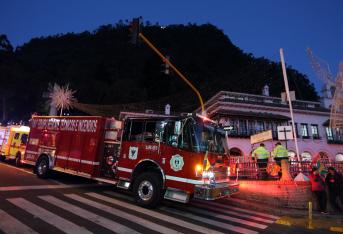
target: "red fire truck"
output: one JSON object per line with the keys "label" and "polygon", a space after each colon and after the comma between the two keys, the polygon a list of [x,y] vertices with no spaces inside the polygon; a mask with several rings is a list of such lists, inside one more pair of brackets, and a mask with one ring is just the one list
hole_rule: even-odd
{"label": "red fire truck", "polygon": [[53,170],[95,179],[101,181],[114,184],[120,188],[133,190],[136,202],[142,206],[155,207],[163,198],[186,203],[193,197],[198,199],[213,200],[238,192],[238,184],[229,180],[229,171],[225,163],[227,149],[226,145],[225,132],[209,119],[199,115],[191,114],[184,116],[175,116],[139,113],[122,113],[119,121],[113,118],[97,117],[67,117],[35,116],[31,119],[30,124],[31,129],[24,159],[24,163],[34,165],[35,173],[42,178],[48,177],[49,171]]}

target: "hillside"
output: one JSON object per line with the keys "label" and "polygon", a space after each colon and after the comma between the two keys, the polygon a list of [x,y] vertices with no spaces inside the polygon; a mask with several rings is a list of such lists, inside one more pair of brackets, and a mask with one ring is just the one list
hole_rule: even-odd
{"label": "hillside", "polygon": [[[33,111],[43,113],[46,109],[45,100],[42,96],[43,92],[47,90],[48,83],[69,84],[72,89],[77,91],[75,96],[80,103],[108,105],[130,103],[152,102],[159,106],[167,102],[171,104],[174,111],[192,111],[198,107],[198,101],[189,88],[174,74],[164,74],[161,60],[145,44],[133,45],[129,43],[128,25],[122,21],[116,24],[102,26],[93,32],[71,33],[33,39],[13,51],[10,47],[0,50],[0,78],[2,85],[0,89],[0,95],[3,101],[0,105],[2,110],[5,103],[7,112],[5,119],[12,119],[28,118]],[[187,76],[200,91],[205,100],[221,90],[260,94],[263,86],[268,83],[271,95],[279,96],[283,88],[281,65],[264,58],[256,58],[236,47],[222,31],[210,24],[200,25],[191,24],[185,25],[171,25],[164,28],[146,23],[143,28],[143,33],[165,54],[169,56],[171,61]],[[293,69],[288,68],[290,88],[296,91],[297,97],[306,100],[317,100],[318,96],[306,76]]]}

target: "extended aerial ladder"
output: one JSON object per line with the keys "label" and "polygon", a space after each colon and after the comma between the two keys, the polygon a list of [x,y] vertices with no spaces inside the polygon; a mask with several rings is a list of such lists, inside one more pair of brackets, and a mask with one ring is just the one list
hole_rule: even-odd
{"label": "extended aerial ladder", "polygon": [[340,62],[339,69],[336,78],[333,77],[329,67],[328,63],[322,59],[314,55],[311,49],[307,48],[307,52],[311,65],[317,76],[319,80],[321,80],[324,84],[323,92],[324,94],[324,98],[333,99],[330,108],[330,125],[329,123],[330,128],[341,133],[343,132],[343,62]]}

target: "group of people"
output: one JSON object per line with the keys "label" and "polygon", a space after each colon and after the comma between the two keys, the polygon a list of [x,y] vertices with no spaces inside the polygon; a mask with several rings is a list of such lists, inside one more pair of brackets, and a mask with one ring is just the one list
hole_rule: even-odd
{"label": "group of people", "polygon": [[[255,149],[252,153],[252,158],[256,159],[256,162],[260,173],[259,174],[262,179],[264,179],[268,176],[266,170],[270,156],[272,156],[276,164],[281,168],[281,160],[286,159],[288,159],[288,150],[279,142],[277,142],[274,148],[271,153],[266,149],[264,143],[261,143],[260,146]],[[279,177],[281,177],[281,172],[279,172]]]}
{"label": "group of people", "polygon": [[[341,207],[338,205],[337,200],[340,200],[343,206],[343,176],[336,171],[334,167],[329,167],[328,172],[326,176],[322,175],[317,167],[313,167],[310,176],[310,180],[313,192],[317,200],[319,211],[325,214],[327,213],[327,201],[326,188],[328,189],[329,195],[329,200],[332,207],[334,209],[337,211],[343,211]],[[259,177],[263,179],[267,178],[267,171],[268,161],[271,155],[276,163],[281,169],[281,160],[288,159],[288,150],[278,141],[271,153],[266,149],[263,143],[252,152],[252,156],[256,161],[259,171]],[[281,170],[278,174],[281,179]]]}
{"label": "group of people", "polygon": [[334,209],[337,211],[342,211],[342,208],[338,205],[337,200],[338,198],[343,206],[343,178],[340,173],[336,171],[334,167],[329,167],[325,178],[319,171],[317,167],[313,167],[310,175],[310,179],[313,192],[317,200],[318,207],[321,213],[325,214],[329,212],[327,212],[327,205],[326,186],[329,193],[329,200],[332,207]]}

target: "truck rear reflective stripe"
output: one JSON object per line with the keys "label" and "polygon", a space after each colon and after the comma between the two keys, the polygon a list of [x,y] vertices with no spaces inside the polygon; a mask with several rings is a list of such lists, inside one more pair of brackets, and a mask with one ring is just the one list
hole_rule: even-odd
{"label": "truck rear reflective stripe", "polygon": [[94,165],[100,165],[100,162],[97,162],[85,160],[81,160],[81,163],[85,164]]}
{"label": "truck rear reflective stripe", "polygon": [[56,157],[57,159],[68,160],[68,157],[62,156],[60,156],[56,155]]}
{"label": "truck rear reflective stripe", "polygon": [[41,148],[49,149],[56,150],[56,147],[45,146],[43,145],[39,145],[40,149]]}
{"label": "truck rear reflective stripe", "polygon": [[192,184],[205,184],[204,181],[200,180],[195,180],[179,177],[172,176],[166,175],[166,179],[169,180],[171,180],[181,182]]}
{"label": "truck rear reflective stripe", "polygon": [[57,159],[66,160],[74,162],[80,162],[84,164],[95,165],[100,165],[100,162],[96,162],[87,160],[81,160],[77,158],[73,158],[64,156],[59,156],[57,155],[56,157]]}
{"label": "truck rear reflective stripe", "polygon": [[122,167],[118,167],[117,170],[127,172],[132,173],[132,169]]}

